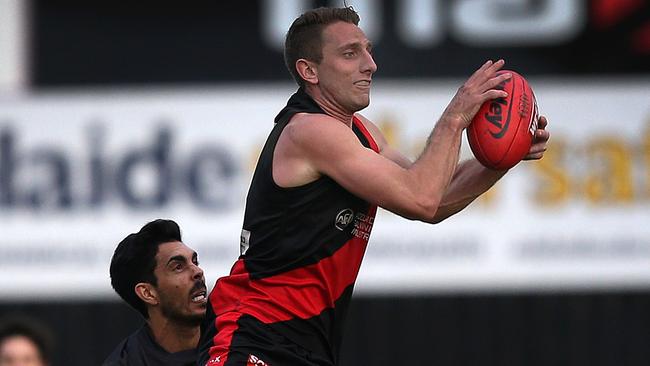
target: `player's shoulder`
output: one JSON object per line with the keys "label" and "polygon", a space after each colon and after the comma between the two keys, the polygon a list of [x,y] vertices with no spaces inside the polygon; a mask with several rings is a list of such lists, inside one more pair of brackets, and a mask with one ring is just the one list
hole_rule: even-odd
{"label": "player's shoulder", "polygon": [[102,364],[102,366],[117,366],[126,365],[127,360],[128,356],[128,342],[129,338],[125,338],[127,339],[122,340],[109,355]]}
{"label": "player's shoulder", "polygon": [[330,140],[337,140],[344,139],[352,132],[349,128],[333,117],[325,114],[311,113],[298,113],[290,121],[283,132],[291,142],[304,146],[310,146],[317,141],[321,143]]}
{"label": "player's shoulder", "polygon": [[142,327],[132,334],[130,335],[120,342],[106,359],[102,365],[105,366],[139,365],[133,360],[139,358],[139,353],[143,352],[148,346],[148,341],[147,336],[145,333],[146,330]]}
{"label": "player's shoulder", "polygon": [[338,125],[331,122],[338,122],[335,118],[329,115],[321,113],[303,113],[305,112],[295,114],[288,123],[287,127],[313,129],[326,128],[332,125]]}

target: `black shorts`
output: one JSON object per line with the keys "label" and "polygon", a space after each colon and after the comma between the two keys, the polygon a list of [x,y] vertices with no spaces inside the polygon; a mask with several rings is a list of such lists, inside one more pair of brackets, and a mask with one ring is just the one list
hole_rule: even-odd
{"label": "black shorts", "polygon": [[262,322],[251,316],[234,313],[220,315],[217,320],[218,332],[212,341],[212,345],[208,351],[204,349],[208,347],[201,347],[203,351],[199,357],[199,366],[336,366],[330,357],[309,351],[291,341]]}

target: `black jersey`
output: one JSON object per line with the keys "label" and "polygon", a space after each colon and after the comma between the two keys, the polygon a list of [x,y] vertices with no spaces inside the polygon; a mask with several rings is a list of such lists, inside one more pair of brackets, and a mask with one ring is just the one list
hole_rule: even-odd
{"label": "black jersey", "polygon": [[[221,365],[244,318],[249,325],[252,319],[260,323],[258,329],[265,329],[334,364],[337,360],[344,319],[375,217],[377,207],[350,193],[326,175],[306,185],[290,188],[279,187],[274,181],[272,175],[273,153],[281,132],[296,113],[326,113],[300,88],[289,100],[287,105],[275,118],[276,123],[267,140],[259,159],[247,198],[241,241],[241,255],[228,276],[219,279],[209,298],[208,314],[201,347],[201,361],[208,361],[207,349],[213,361],[208,365]],[[352,129],[363,146],[378,152],[377,145],[361,121],[354,117]]]}
{"label": "black jersey", "polygon": [[195,349],[173,353],[169,353],[156,343],[147,325],[143,325],[140,329],[120,343],[118,346],[104,362],[102,366],[196,366],[197,352]]}

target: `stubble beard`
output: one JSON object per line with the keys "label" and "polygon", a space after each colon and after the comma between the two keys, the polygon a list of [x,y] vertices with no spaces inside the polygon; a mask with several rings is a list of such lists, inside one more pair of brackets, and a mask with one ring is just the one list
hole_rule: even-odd
{"label": "stubble beard", "polygon": [[[160,304],[161,310],[162,315],[167,319],[175,323],[186,326],[196,326],[200,325],[206,313],[199,314],[193,313],[186,313],[183,311],[185,306],[181,304],[170,301],[163,300]],[[161,300],[163,299],[174,298],[174,296],[166,296],[165,294],[161,294]],[[198,282],[197,284],[193,287],[198,287]],[[200,283],[203,284],[202,280]],[[191,290],[194,291],[194,288]]]}
{"label": "stubble beard", "polygon": [[163,302],[161,305],[161,311],[164,317],[173,322],[179,324],[186,326],[199,326],[204,318],[204,314],[187,314],[180,310],[179,307],[167,302]]}

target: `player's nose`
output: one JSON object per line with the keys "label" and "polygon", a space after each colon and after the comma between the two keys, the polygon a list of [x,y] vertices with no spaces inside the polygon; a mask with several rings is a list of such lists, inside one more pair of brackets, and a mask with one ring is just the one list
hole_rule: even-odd
{"label": "player's nose", "polygon": [[368,72],[373,75],[377,70],[378,68],[371,53],[369,51],[365,51],[364,54],[364,59],[362,65],[362,69],[361,71],[365,73]]}
{"label": "player's nose", "polygon": [[204,273],[202,269],[197,265],[194,265],[194,272],[192,276],[193,279],[202,279],[204,275]]}

